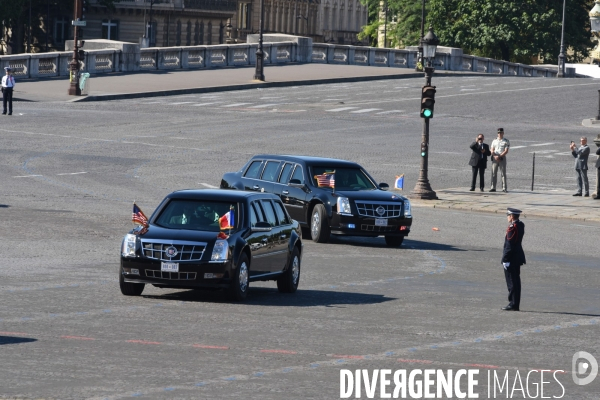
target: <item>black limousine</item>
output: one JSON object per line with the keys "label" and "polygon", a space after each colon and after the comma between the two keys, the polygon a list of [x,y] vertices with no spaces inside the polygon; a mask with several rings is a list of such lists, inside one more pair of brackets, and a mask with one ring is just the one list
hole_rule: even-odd
{"label": "black limousine", "polygon": [[146,283],[163,288],[225,288],[233,300],[242,300],[246,297],[250,281],[276,280],[279,292],[294,293],[299,285],[302,252],[303,248],[299,224],[290,217],[279,198],[271,194],[216,190],[183,190],[170,193],[160,204],[148,220],[146,226],[141,225],[129,232],[123,239],[121,249],[121,264],[119,274],[121,292],[125,295],[136,296],[141,294]]}
{"label": "black limousine", "polygon": [[412,223],[411,206],[410,201],[403,196],[385,191],[390,187],[385,183],[377,183],[359,164],[344,160],[303,156],[275,155],[258,155],[251,158],[239,171],[225,174],[222,179],[220,188],[272,193],[280,197],[291,217],[298,221],[315,242],[327,242],[331,234],[338,235],[369,236],[373,237],[384,236],[388,246],[397,247],[401,245],[405,236],[409,234]]}

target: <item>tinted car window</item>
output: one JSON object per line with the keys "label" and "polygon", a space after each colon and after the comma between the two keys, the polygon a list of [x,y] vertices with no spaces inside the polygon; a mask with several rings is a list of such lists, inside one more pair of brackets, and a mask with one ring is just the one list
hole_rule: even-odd
{"label": "tinted car window", "polygon": [[199,200],[172,199],[162,211],[155,221],[155,224],[164,228],[194,230],[213,231],[217,232],[220,230],[219,223],[219,218],[229,212],[231,207],[233,207],[234,219],[234,226],[239,225],[236,216],[239,215],[237,203],[222,202]]}
{"label": "tinted car window", "polygon": [[267,162],[266,166],[262,175],[262,180],[274,182],[272,181],[276,181],[277,176],[276,173],[279,165],[279,161],[270,161],[268,162]]}
{"label": "tinted car window", "polygon": [[296,167],[291,178],[292,179],[298,179],[302,185],[303,183],[304,185],[304,179],[302,171],[302,167],[300,165],[296,165]]}
{"label": "tinted car window", "polygon": [[266,221],[272,226],[276,226],[277,222],[274,209],[273,210],[273,206],[271,202],[267,200],[262,200],[261,203],[264,213],[265,211]]}
{"label": "tinted car window", "polygon": [[266,222],[266,218],[264,216],[262,209],[258,203],[259,202],[253,202],[252,204],[252,208],[255,212],[256,218],[257,216],[257,221]]}
{"label": "tinted car window", "polygon": [[276,212],[280,225],[287,225],[291,223],[284,209],[283,205],[279,202],[275,202],[275,208]]}
{"label": "tinted car window", "polygon": [[289,179],[290,179],[290,175],[292,171],[293,164],[287,163],[286,163],[283,168],[279,181],[281,183],[288,183]]}
{"label": "tinted car window", "polygon": [[257,214],[255,210],[254,205],[251,205],[250,210],[251,223],[251,227],[255,227],[258,220]]}
{"label": "tinted car window", "polygon": [[335,189],[348,191],[355,190],[355,191],[362,190],[374,190],[376,187],[360,168],[350,168],[346,167],[342,168],[338,167],[314,166],[316,167],[312,167],[312,179],[313,185],[318,187],[317,180],[314,176],[321,175],[326,172],[335,172]]}
{"label": "tinted car window", "polygon": [[253,161],[250,165],[246,172],[244,176],[248,178],[253,178],[258,179],[260,173],[260,169],[262,161]]}

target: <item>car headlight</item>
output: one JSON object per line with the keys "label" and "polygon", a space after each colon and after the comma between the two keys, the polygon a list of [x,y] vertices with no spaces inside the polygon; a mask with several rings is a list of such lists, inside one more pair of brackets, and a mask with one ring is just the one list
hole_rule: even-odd
{"label": "car headlight", "polygon": [[127,234],[124,238],[122,246],[122,256],[125,257],[135,257],[136,255],[136,250],[137,236],[133,234]]}
{"label": "car headlight", "polygon": [[412,217],[411,212],[411,205],[409,200],[405,198],[404,203],[404,217]]}
{"label": "car headlight", "polygon": [[215,243],[211,257],[211,261],[226,261],[228,258],[228,252],[229,248],[228,243],[226,240],[217,240]]}
{"label": "car headlight", "polygon": [[344,197],[338,197],[337,200],[337,212],[340,214],[352,214],[351,211],[350,203],[348,198]]}

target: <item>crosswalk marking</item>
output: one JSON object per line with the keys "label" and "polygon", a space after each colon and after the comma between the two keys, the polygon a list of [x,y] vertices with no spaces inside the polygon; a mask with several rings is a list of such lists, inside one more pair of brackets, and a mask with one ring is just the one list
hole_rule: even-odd
{"label": "crosswalk marking", "polygon": [[382,109],[376,108],[373,108],[369,109],[363,109],[349,112],[352,113],[365,113],[380,110]]}
{"label": "crosswalk marking", "polygon": [[340,108],[333,109],[327,110],[325,111],[329,112],[339,112],[349,110],[356,109],[359,107],[342,107]]}
{"label": "crosswalk marking", "polygon": [[535,144],[530,145],[532,146],[542,146],[553,145],[556,143],[552,142],[551,143],[547,143]]}
{"label": "crosswalk marking", "polygon": [[511,146],[510,149],[514,149],[525,148],[528,146]]}
{"label": "crosswalk marking", "polygon": [[176,105],[187,104],[194,103],[192,102],[175,102],[177,103],[172,103],[169,105]]}
{"label": "crosswalk marking", "polygon": [[230,107],[235,107],[251,104],[253,103],[233,103],[235,104],[231,104],[222,106],[223,108]]}
{"label": "crosswalk marking", "polygon": [[405,111],[403,110],[391,110],[389,111],[384,111],[376,113],[378,115],[382,114],[397,113],[402,113]]}

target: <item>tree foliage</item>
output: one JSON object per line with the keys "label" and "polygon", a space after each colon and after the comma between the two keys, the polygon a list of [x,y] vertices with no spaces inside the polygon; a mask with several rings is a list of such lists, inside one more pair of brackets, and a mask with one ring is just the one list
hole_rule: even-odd
{"label": "tree foliage", "polygon": [[[462,48],[465,53],[510,61],[530,63],[534,57],[542,57],[546,63],[556,63],[560,48],[563,0],[522,0],[518,1],[498,0],[428,0],[426,4],[426,16],[425,27],[432,25],[442,45]],[[564,36],[565,48],[569,48],[568,61],[575,62],[587,57],[589,50],[593,45],[590,32],[589,12],[594,5],[594,0],[568,0],[566,4],[565,34]],[[387,0],[388,14],[396,16],[397,20],[396,24],[388,24],[388,37],[392,37],[392,44],[402,46],[418,44],[420,34],[421,12],[421,2],[402,0]],[[377,34],[373,27],[380,24],[377,12],[369,12],[376,17],[363,29],[363,36]],[[380,3],[369,6],[380,8]]]}

